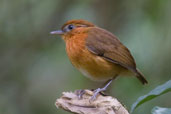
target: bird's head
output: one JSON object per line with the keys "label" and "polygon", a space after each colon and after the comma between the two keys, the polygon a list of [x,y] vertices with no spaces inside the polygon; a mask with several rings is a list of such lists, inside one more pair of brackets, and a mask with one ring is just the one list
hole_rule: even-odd
{"label": "bird's head", "polygon": [[86,28],[90,27],[94,27],[95,25],[85,20],[80,19],[78,20],[72,20],[68,21],[62,26],[60,30],[58,30],[50,32],[52,34],[57,34],[62,36],[63,37],[69,36],[79,32],[83,29]]}

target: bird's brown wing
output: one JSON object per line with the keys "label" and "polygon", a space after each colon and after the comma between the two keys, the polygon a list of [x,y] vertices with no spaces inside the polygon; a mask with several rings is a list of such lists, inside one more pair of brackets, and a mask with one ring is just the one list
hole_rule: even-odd
{"label": "bird's brown wing", "polygon": [[136,65],[134,59],[131,54],[129,50],[118,40],[116,36],[115,36],[111,33],[103,29],[95,27],[90,27],[88,31],[88,37],[86,39],[86,46],[89,51],[97,55],[102,57],[108,61],[121,66],[133,72],[136,76],[142,83],[142,84],[146,84],[148,83],[146,79],[144,77],[142,73],[136,69]]}
{"label": "bird's brown wing", "polygon": [[98,28],[96,27],[92,27],[88,32],[88,37],[86,39],[86,46],[88,49],[88,50],[97,55],[102,57],[107,60],[113,63],[120,65],[125,68],[134,72],[135,69],[136,71],[136,65],[134,60],[128,49],[111,33],[103,29]]}

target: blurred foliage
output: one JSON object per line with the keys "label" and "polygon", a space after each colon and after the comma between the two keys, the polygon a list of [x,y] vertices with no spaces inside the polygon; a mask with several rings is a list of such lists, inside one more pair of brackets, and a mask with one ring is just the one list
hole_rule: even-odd
{"label": "blurred foliage", "polygon": [[155,106],[152,110],[152,114],[170,114],[171,112],[171,108],[165,108],[156,106],[156,108]]}
{"label": "blurred foliage", "polygon": [[[85,19],[90,21],[101,27],[106,29],[117,35],[120,39],[131,51],[137,63],[138,68],[142,71],[149,82],[148,86],[142,86],[136,78],[122,77],[118,78],[113,84],[110,94],[116,97],[129,108],[134,101],[141,95],[144,94],[156,86],[170,79],[171,75],[171,27],[170,0],[121,0],[42,0],[0,0],[0,80],[0,114],[50,114],[67,113],[62,110],[57,110],[54,105],[55,99],[61,95],[62,91],[67,91],[84,88],[96,88],[101,84],[91,81],[83,76],[70,63],[65,52],[65,45],[59,36],[52,36],[48,33],[53,30],[59,29],[62,24],[68,20],[73,19]],[[156,99],[148,103],[135,111],[135,114],[139,114],[150,113],[151,108],[159,104],[163,107],[171,107],[171,102],[169,102],[169,95],[165,95],[160,99]]]}
{"label": "blurred foliage", "polygon": [[130,112],[131,113],[138,107],[143,104],[157,97],[157,98],[161,95],[171,92],[171,80],[170,80],[165,83],[159,86],[158,86],[147,94],[142,96],[138,98],[134,104],[132,106]]}

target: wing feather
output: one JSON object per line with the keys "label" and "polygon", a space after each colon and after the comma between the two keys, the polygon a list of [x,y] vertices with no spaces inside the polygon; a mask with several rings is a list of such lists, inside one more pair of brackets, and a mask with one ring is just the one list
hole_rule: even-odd
{"label": "wing feather", "polygon": [[111,33],[103,29],[95,27],[92,27],[88,32],[88,37],[86,39],[86,46],[88,49],[88,50],[97,55],[102,57],[108,61],[112,62],[113,63],[121,65],[121,66],[130,70],[134,72],[136,71],[136,65],[134,60],[129,50],[118,40],[116,36],[115,36]]}

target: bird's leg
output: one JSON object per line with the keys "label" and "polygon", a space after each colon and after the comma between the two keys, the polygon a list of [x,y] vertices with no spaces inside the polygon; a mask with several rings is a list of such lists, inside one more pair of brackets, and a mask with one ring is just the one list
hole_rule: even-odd
{"label": "bird's leg", "polygon": [[94,93],[90,100],[92,101],[95,100],[98,94],[106,90],[108,86],[112,83],[113,79],[109,79],[111,80],[108,80],[106,84],[103,88],[99,88],[95,90],[94,89]]}

